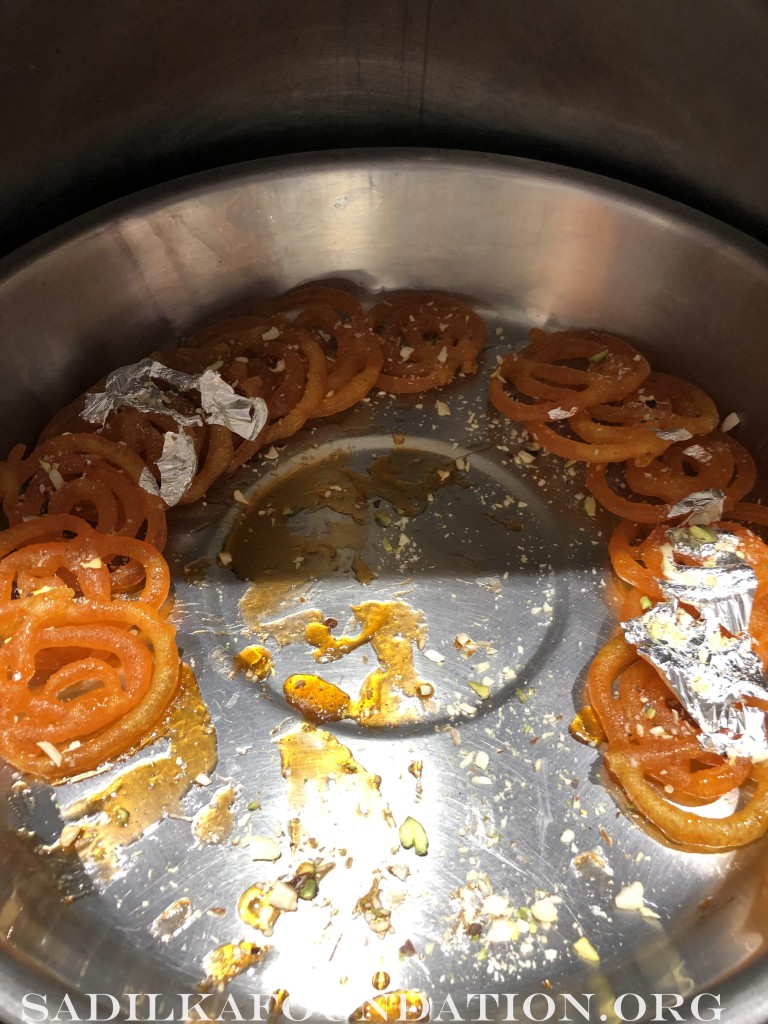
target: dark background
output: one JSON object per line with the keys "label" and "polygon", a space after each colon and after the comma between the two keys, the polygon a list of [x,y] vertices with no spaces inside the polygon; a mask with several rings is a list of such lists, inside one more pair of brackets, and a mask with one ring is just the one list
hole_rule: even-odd
{"label": "dark background", "polygon": [[6,252],[81,212],[160,181],[235,161],[320,148],[389,145],[445,146],[531,156],[601,172],[684,201],[768,241],[768,8],[765,0],[430,0],[9,0],[0,0],[0,251]]}

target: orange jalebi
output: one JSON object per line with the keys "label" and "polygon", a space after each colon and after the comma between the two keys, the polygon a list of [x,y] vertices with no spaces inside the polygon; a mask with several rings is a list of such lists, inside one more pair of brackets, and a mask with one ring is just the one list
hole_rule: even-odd
{"label": "orange jalebi", "polygon": [[[674,556],[667,535],[668,526],[660,525],[651,530],[641,525],[625,521],[616,526],[609,541],[608,550],[615,575],[655,603],[663,597],[660,582],[663,577],[663,556]],[[737,538],[736,553],[754,570],[757,584],[753,599],[749,628],[749,632],[754,648],[768,670],[768,546],[750,530],[740,524],[725,521],[714,524],[719,531]],[[689,557],[681,559],[682,564],[697,564],[695,559]]]}
{"label": "orange jalebi", "polygon": [[47,779],[57,779],[98,767],[105,759],[121,755],[141,740],[172,699],[178,684],[180,664],[173,628],[155,609],[135,601],[75,601],[60,590],[0,605],[0,694],[0,754],[15,767]]}
{"label": "orange jalebi", "polygon": [[[527,423],[549,423],[562,419],[570,419],[574,414],[598,403],[619,401],[628,395],[648,377],[650,368],[646,360],[627,342],[608,334],[590,331],[564,331],[548,334],[534,328],[530,335],[530,344],[519,353],[506,356],[492,376],[489,388],[489,398],[495,407],[511,419]],[[504,384],[509,384],[518,394],[535,400],[528,402],[510,397],[506,392]],[[578,368],[567,364],[575,362],[584,364]]]}
{"label": "orange jalebi", "polygon": [[384,358],[380,339],[373,331],[363,308],[350,292],[315,284],[295,289],[276,300],[260,307],[258,312],[295,313],[294,325],[311,331],[324,351],[327,365],[326,395],[313,414],[313,418],[325,417],[342,412],[364,398],[376,382],[381,372]]}
{"label": "orange jalebi", "polygon": [[407,292],[388,296],[369,311],[368,320],[376,334],[381,337],[384,356],[383,369],[376,382],[377,388],[394,394],[417,393],[448,384],[457,373],[472,373],[476,371],[479,359],[487,341],[487,329],[485,323],[471,307],[451,296],[428,292]]}
{"label": "orange jalebi", "polygon": [[119,535],[105,535],[92,530],[86,524],[75,539],[28,544],[0,558],[0,604],[60,588],[93,601],[109,601],[113,596],[135,591],[135,587],[127,585],[126,574],[118,571],[127,564],[139,569],[144,578],[141,590],[131,595],[151,607],[160,608],[169,596],[170,574],[167,564],[155,547],[143,541]]}
{"label": "orange jalebi", "polygon": [[0,531],[0,559],[29,544],[50,541],[54,542],[68,540],[85,533],[89,534],[92,530],[88,523],[81,517],[64,513],[60,514],[32,517],[16,524],[5,530]]}
{"label": "orange jalebi", "polygon": [[[768,776],[764,767],[752,765],[748,758],[731,759],[702,748],[698,740],[698,730],[654,667],[639,658],[634,648],[619,637],[608,642],[593,660],[588,673],[587,693],[607,738],[606,765],[638,809],[666,835],[676,842],[713,849],[741,845],[763,834],[768,824]],[[751,780],[759,784],[746,807],[724,818],[709,819],[695,813],[696,804],[711,802]],[[675,805],[683,801],[695,804],[685,809]]]}
{"label": "orange jalebi", "polygon": [[[156,356],[167,365],[192,374],[214,369],[241,395],[265,399],[269,421],[255,440],[234,440],[227,427],[205,423],[194,396],[159,381],[164,407],[139,409],[127,404],[111,411],[103,424],[84,420],[85,394],[54,416],[29,456],[18,445],[0,467],[0,499],[10,528],[0,533],[0,634],[4,642],[0,664],[0,727],[4,734],[0,751],[16,767],[50,779],[62,779],[126,752],[155,721],[175,690],[179,661],[172,630],[158,612],[169,594],[170,572],[160,553],[166,538],[165,504],[153,493],[148,471],[157,481],[168,432],[185,434],[194,448],[198,468],[180,503],[195,501],[227,470],[240,465],[262,446],[290,437],[310,419],[339,413],[363,398],[382,377],[385,343],[355,298],[344,290],[315,285],[290,292],[260,312],[199,330],[182,347]],[[412,364],[404,371],[390,346],[390,366],[397,390],[421,390],[438,382],[422,371],[432,354],[440,381],[473,369],[485,338],[485,327],[471,309],[448,297],[429,294],[379,304],[376,325],[390,339],[398,316],[407,308],[409,325],[398,329],[412,337],[410,309],[418,302],[420,334]],[[415,373],[418,387],[397,385]],[[105,389],[102,380],[89,393]]]}
{"label": "orange jalebi", "polygon": [[608,482],[605,464],[590,464],[587,473],[587,487],[601,505],[619,517],[640,523],[663,522],[668,516],[669,508],[693,492],[715,489],[723,491],[726,511],[732,509],[754,486],[756,475],[754,460],[744,447],[729,435],[714,433],[698,438],[674,443],[663,453],[642,467],[629,461],[623,468],[624,484],[632,494],[659,499],[654,502],[638,501],[617,493]]}
{"label": "orange jalebi", "polygon": [[741,502],[736,502],[728,508],[727,514],[729,519],[734,519],[745,522],[764,527],[768,527],[768,506],[755,503]]}
{"label": "orange jalebi", "polygon": [[578,411],[564,422],[577,438],[559,433],[545,423],[530,423],[529,431],[546,450],[565,458],[594,463],[609,463],[636,460],[639,465],[645,465],[670,447],[675,437],[662,436],[684,429],[691,435],[705,434],[714,430],[718,422],[717,408],[707,394],[688,382],[665,374],[651,373],[643,384],[620,402],[599,404]]}
{"label": "orange jalebi", "polygon": [[[603,647],[589,667],[586,691],[608,741],[605,755],[608,768],[637,807],[672,840],[690,845],[719,848],[746,843],[764,833],[768,824],[768,778],[763,767],[743,758],[729,759],[701,746],[698,730],[655,667],[640,658],[635,648],[618,636]],[[675,557],[663,525],[652,530],[628,521],[616,526],[608,547],[616,575],[631,585],[620,612],[622,621],[634,617],[662,597],[663,558]],[[749,622],[749,636],[764,666],[768,668],[768,547],[749,530],[735,523],[719,522],[716,528],[737,538],[737,554],[754,569],[758,581]],[[723,819],[710,820],[670,802],[684,800],[710,802],[750,781],[758,787],[745,807]],[[679,556],[684,564],[701,564],[694,556]]]}
{"label": "orange jalebi", "polygon": [[251,398],[258,397],[265,401],[268,411],[268,423],[254,440],[238,440],[230,466],[233,470],[248,461],[260,448],[291,436],[316,414],[326,396],[327,386],[327,362],[323,349],[311,330],[290,324],[285,317],[276,314],[272,317],[256,315],[233,319],[201,329],[186,339],[184,347],[162,353],[159,357],[169,366],[193,373],[214,365],[224,379],[239,393]]}
{"label": "orange jalebi", "polygon": [[21,448],[14,449],[6,462],[0,464],[0,493],[6,518],[11,525],[46,514],[68,513],[84,519],[101,532],[140,537],[160,550],[164,546],[166,537],[165,507],[162,500],[138,485],[146,465],[140,457],[125,446],[95,434],[83,433],[63,435],[44,441],[24,459]]}
{"label": "orange jalebi", "polygon": [[[167,412],[120,407],[100,426],[82,421],[83,396],[54,417],[30,456],[17,447],[0,467],[0,496],[10,526],[0,537],[0,753],[15,767],[55,781],[85,771],[132,749],[156,722],[175,693],[180,666],[173,630],[160,613],[169,593],[170,575],[160,551],[165,539],[165,504],[139,484],[148,468],[155,475],[168,431],[185,432],[194,447],[198,469],[181,502],[193,502],[227,471],[240,466],[266,445],[289,438],[309,421],[347,410],[375,387],[393,394],[414,394],[447,384],[458,374],[475,372],[487,339],[486,325],[472,308],[448,295],[414,292],[387,294],[366,314],[358,298],[345,289],[312,283],[261,304],[251,313],[195,331],[181,347],[155,356],[167,365],[192,374],[213,369],[242,396],[263,398],[268,410],[267,424],[252,442],[233,436],[226,427],[199,422],[196,397],[167,388]],[[742,501],[755,483],[755,465],[746,450],[729,436],[717,433],[718,411],[707,394],[686,380],[655,372],[632,344],[603,332],[576,330],[548,333],[534,329],[523,352],[505,357],[490,379],[489,400],[505,416],[523,423],[543,449],[588,464],[587,486],[602,505],[626,520],[618,525],[608,545],[612,564],[621,582],[621,619],[633,618],[664,597],[660,583],[665,563],[675,557],[664,527],[670,507],[696,490],[724,491],[724,520],[716,526],[737,538],[739,555],[754,569],[758,580],[749,627],[755,650],[768,666],[768,548],[749,530],[727,519],[768,525],[768,508]],[[606,765],[638,809],[673,840],[709,849],[740,844],[763,834],[768,826],[768,770],[742,758],[728,759],[702,747],[699,730],[656,669],[618,636],[599,652],[588,672],[588,693],[607,740]],[[751,783],[755,789],[744,807],[724,819],[710,820],[676,804],[710,802]],[[692,440],[674,439],[685,430]]]}
{"label": "orange jalebi", "polygon": [[[762,837],[768,830],[768,764],[748,764],[746,780],[754,786],[744,806],[723,818],[710,818],[697,814],[695,809],[677,806],[666,799],[665,795],[647,776],[646,766],[653,762],[649,756],[644,763],[625,745],[618,745],[605,751],[606,764],[634,806],[670,839],[683,845],[706,849],[723,849],[745,845]],[[662,751],[657,759],[662,763],[669,759],[669,751]]]}

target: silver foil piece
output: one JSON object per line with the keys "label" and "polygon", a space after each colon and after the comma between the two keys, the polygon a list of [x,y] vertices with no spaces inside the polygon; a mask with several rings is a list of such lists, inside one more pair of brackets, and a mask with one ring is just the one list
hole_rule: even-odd
{"label": "silver foil piece", "polygon": [[[745,704],[745,698],[768,698],[768,689],[760,660],[754,651],[747,631],[757,582],[755,571],[739,556],[739,539],[726,531],[695,525],[667,530],[668,544],[662,547],[662,578],[660,585],[666,601],[622,625],[627,641],[637,646],[638,653],[658,668],[701,730],[700,741],[704,748],[761,761],[768,758],[768,742],[763,711]],[[675,554],[695,560],[695,566],[675,562]],[[692,615],[682,605],[695,608],[699,617]]]}
{"label": "silver foil piece", "polygon": [[159,495],[169,507],[178,504],[196,475],[198,459],[193,440],[187,433],[167,431],[164,436],[163,451],[157,463],[160,474]]}
{"label": "silver foil piece", "polygon": [[213,369],[208,369],[200,376],[198,387],[201,398],[201,403],[208,423],[225,426],[232,432],[250,441],[255,439],[266,424],[268,415],[266,402],[259,398],[250,398],[238,395],[230,385]]}
{"label": "silver foil piece", "polygon": [[715,628],[708,618],[695,619],[673,599],[656,605],[643,615],[622,624],[626,639],[637,647],[638,653],[660,670],[684,706],[702,730],[699,739],[703,747],[720,753],[762,760],[768,758],[768,741],[765,730],[765,715],[760,709],[744,706],[743,699],[752,697],[766,699],[768,691],[762,672],[762,667],[747,635],[730,636]]}
{"label": "silver foil piece", "polygon": [[695,444],[684,449],[683,454],[687,455],[699,462],[704,463],[711,461],[712,455],[700,445]]}
{"label": "silver foil piece", "polygon": [[[699,527],[692,530],[678,529],[668,531],[667,536],[670,540],[670,552],[662,550],[664,579],[659,582],[665,596],[695,607],[703,618],[711,621],[713,629],[722,627],[734,635],[747,632],[757,583],[756,572],[737,554],[738,540],[732,535]],[[702,565],[684,565],[673,561],[672,553],[696,558]],[[708,534],[716,539],[709,541]]]}
{"label": "silver foil piece", "polygon": [[652,432],[661,439],[674,442],[687,440],[694,436],[686,428],[680,428],[676,430],[655,430]]}
{"label": "silver foil piece", "polygon": [[146,466],[141,472],[139,480],[139,486],[149,493],[159,497],[160,495],[160,488],[151,471]]}
{"label": "silver foil piece", "polygon": [[[264,427],[267,417],[267,407],[262,399],[240,396],[212,367],[199,374],[189,374],[174,370],[155,360],[148,358],[115,370],[106,378],[105,391],[87,395],[82,416],[87,421],[104,425],[110,413],[126,405],[141,411],[160,413],[170,417],[181,427],[202,425],[203,421],[224,426],[247,440],[253,440]],[[198,414],[186,415],[172,408],[168,400],[175,393],[187,393],[192,391],[199,391],[201,407]],[[167,384],[171,390],[165,390],[159,386],[158,381]]]}
{"label": "silver foil piece", "polygon": [[182,414],[168,405],[168,399],[172,393],[161,389],[155,381],[163,381],[177,392],[185,392],[196,388],[197,377],[174,370],[150,358],[146,358],[136,363],[118,368],[107,376],[104,391],[87,395],[82,416],[87,421],[104,425],[110,413],[124,406],[132,407],[140,411],[160,413],[171,417],[181,426],[199,426],[203,422],[200,415],[190,416]]}
{"label": "silver foil piece", "polygon": [[712,489],[693,492],[679,502],[669,507],[667,513],[667,519],[674,519],[683,517],[684,524],[699,525],[707,525],[717,521],[722,518],[725,496],[724,492],[718,489]]}

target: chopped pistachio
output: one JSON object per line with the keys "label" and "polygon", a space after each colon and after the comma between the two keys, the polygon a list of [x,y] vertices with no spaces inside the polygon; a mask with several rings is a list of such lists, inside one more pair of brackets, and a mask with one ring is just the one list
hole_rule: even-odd
{"label": "chopped pistachio", "polygon": [[651,608],[653,603],[651,599],[648,596],[644,595],[640,598],[640,606],[643,610],[647,610]]}
{"label": "chopped pistachio", "polygon": [[469,687],[483,700],[487,699],[491,692],[491,690],[489,686],[481,682],[476,682],[472,680],[468,680]]}
{"label": "chopped pistachio", "polygon": [[375,520],[377,524],[383,527],[387,527],[391,525],[392,521],[388,513],[382,510],[380,510],[375,513]]}
{"label": "chopped pistachio", "polygon": [[599,955],[589,940],[585,936],[581,936],[577,941],[573,943],[573,949],[582,959],[594,963],[598,963],[600,959]]}
{"label": "chopped pistachio", "polygon": [[258,810],[261,806],[259,800],[251,800],[247,806],[247,810],[252,812]]}
{"label": "chopped pistachio", "polygon": [[130,817],[130,812],[125,808],[120,806],[115,808],[113,813],[116,821],[121,825],[126,825]]}
{"label": "chopped pistachio", "polygon": [[652,719],[655,717],[656,711],[652,705],[646,704],[642,710],[643,715],[648,719]]}
{"label": "chopped pistachio", "polygon": [[413,848],[417,856],[425,856],[428,851],[428,837],[421,823],[411,816],[408,816],[399,828],[399,835],[401,846],[405,849],[409,849]]}
{"label": "chopped pistachio", "polygon": [[311,901],[317,896],[319,889],[317,881],[315,877],[308,877],[303,882],[298,890],[298,898],[307,901]]}
{"label": "chopped pistachio", "polygon": [[606,349],[602,351],[597,353],[590,358],[590,362],[597,365],[601,364],[605,360],[609,354],[609,350]]}
{"label": "chopped pistachio", "polygon": [[591,518],[595,518],[596,512],[596,501],[593,495],[589,495],[584,499],[583,506],[584,512]]}

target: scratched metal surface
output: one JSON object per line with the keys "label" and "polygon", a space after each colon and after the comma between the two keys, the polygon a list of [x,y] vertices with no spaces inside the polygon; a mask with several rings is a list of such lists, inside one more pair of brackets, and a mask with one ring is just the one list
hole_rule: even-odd
{"label": "scratched metal surface", "polygon": [[[567,725],[580,702],[584,668],[614,622],[605,604],[605,522],[584,515],[582,481],[549,456],[519,459],[523,439],[489,413],[483,389],[497,352],[522,343],[528,325],[585,324],[637,336],[656,364],[707,382],[723,406],[743,412],[746,439],[765,436],[756,372],[746,384],[716,358],[723,337],[758,363],[757,330],[768,314],[768,271],[761,252],[739,237],[642,194],[551,168],[493,158],[374,153],[261,164],[183,183],[53,239],[10,268],[0,291],[7,345],[25,330],[41,371],[31,375],[18,352],[10,361],[20,383],[3,411],[8,438],[31,433],[50,410],[107,368],[138,356],[202,319],[313,277],[341,277],[362,289],[426,285],[464,293],[490,321],[492,343],[480,373],[433,396],[403,400],[379,396],[335,421],[301,433],[278,452],[215,490],[207,503],[172,513],[168,555],[173,567],[180,646],[196,672],[218,734],[219,760],[212,786],[235,784],[238,845],[196,846],[187,819],[211,797],[210,788],[193,787],[181,817],[167,819],[125,853],[122,874],[108,883],[71,858],[43,858],[13,830],[25,826],[46,842],[60,834],[63,811],[90,783],[50,790],[34,785],[34,803],[4,798],[0,924],[4,1016],[16,1021],[23,991],[62,993],[159,993],[158,1015],[178,1010],[177,993],[195,991],[206,953],[221,943],[260,938],[236,916],[237,897],[252,883],[290,875],[297,862],[286,837],[292,809],[275,740],[299,721],[281,696],[282,679],[313,667],[308,646],[294,645],[276,653],[276,675],[261,687],[232,671],[232,656],[250,641],[239,605],[247,585],[215,560],[243,506],[232,498],[234,488],[255,499],[276,477],[307,465],[321,467],[341,450],[359,472],[395,446],[462,460],[457,484],[439,489],[425,511],[393,532],[367,518],[362,554],[379,576],[369,587],[357,582],[346,562],[307,589],[307,600],[344,625],[360,600],[398,597],[425,613],[429,649],[444,656],[442,664],[417,651],[416,666],[437,692],[421,723],[375,732],[346,722],[326,727],[368,773],[381,777],[379,801],[366,819],[346,793],[310,792],[302,815],[336,867],[321,884],[321,898],[278,920],[264,963],[233,980],[228,989],[245,1006],[249,996],[287,988],[297,1016],[340,1020],[373,994],[372,976],[384,970],[392,988],[424,990],[438,1009],[450,995],[470,1020],[468,993],[593,993],[592,1020],[610,1018],[613,993],[696,993],[743,971],[763,953],[764,843],[735,854],[708,855],[672,849],[630,815],[601,770],[599,755],[568,737]],[[472,940],[458,926],[455,893],[477,876],[518,909],[546,895],[558,897],[556,921],[503,944]],[[381,940],[351,910],[380,868],[388,879],[392,932]],[[429,855],[392,854],[382,812],[388,806],[396,823],[413,814],[429,835]],[[460,631],[492,644],[485,701],[466,685],[476,673],[452,642]],[[197,911],[188,928],[165,944],[150,936],[156,915],[184,895]],[[615,909],[612,899],[622,886],[640,880],[657,919]],[[243,839],[250,834],[275,836],[284,854],[274,865],[254,862]],[[350,686],[370,669],[358,653],[323,674]],[[732,1007],[761,990],[761,974],[729,989]],[[599,951],[600,963],[588,964],[572,948],[581,934]],[[211,561],[203,580],[190,581],[181,569],[201,556]],[[604,868],[581,867],[577,855],[600,850]],[[419,796],[408,765],[423,760],[423,793]],[[411,874],[397,886],[386,866],[406,863]],[[398,556],[385,548],[385,535],[397,546],[400,531],[409,538]],[[5,769],[1,781],[6,798],[14,776]],[[759,1020],[742,1009],[725,1020]],[[400,955],[407,940],[418,955]]]}

